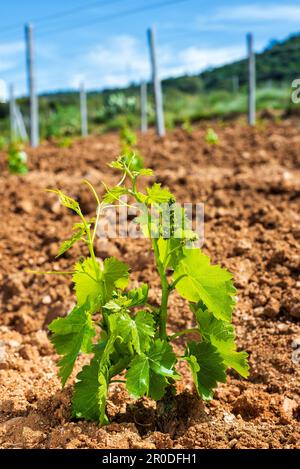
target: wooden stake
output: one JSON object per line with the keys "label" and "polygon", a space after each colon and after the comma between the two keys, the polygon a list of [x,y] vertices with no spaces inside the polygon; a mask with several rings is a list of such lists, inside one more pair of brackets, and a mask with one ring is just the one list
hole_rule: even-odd
{"label": "wooden stake", "polygon": [[158,135],[161,137],[165,135],[165,128],[163,108],[163,100],[162,95],[161,82],[159,77],[157,60],[156,47],[155,33],[153,28],[148,30],[148,39],[150,51],[150,56],[152,71],[152,78],[154,90],[155,107],[156,115],[156,126]]}
{"label": "wooden stake", "polygon": [[87,104],[87,100],[85,88],[83,83],[81,83],[80,88],[80,104],[81,124],[81,133],[84,138],[88,135],[88,119]]}
{"label": "wooden stake", "polygon": [[146,133],[148,128],[147,115],[147,84],[144,80],[141,84],[140,94],[141,120],[141,131],[142,133]]}
{"label": "wooden stake", "polygon": [[17,136],[17,126],[15,112],[15,105],[16,107],[14,92],[14,86],[11,84],[9,88],[9,104],[10,124],[10,131],[11,141],[15,140]]}
{"label": "wooden stake", "polygon": [[256,80],[255,59],[255,55],[253,49],[253,36],[250,32],[247,36],[248,60],[248,121],[249,125],[255,125],[256,121]]}
{"label": "wooden stake", "polygon": [[32,147],[36,147],[39,143],[39,135],[38,112],[38,100],[36,92],[36,83],[35,79],[34,58],[33,35],[33,28],[31,24],[27,24],[25,27],[26,53],[27,74],[28,80],[28,87],[30,103],[30,143]]}

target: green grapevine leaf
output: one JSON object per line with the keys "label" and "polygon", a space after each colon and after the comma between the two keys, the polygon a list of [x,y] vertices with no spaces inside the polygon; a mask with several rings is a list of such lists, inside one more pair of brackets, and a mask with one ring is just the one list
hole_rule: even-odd
{"label": "green grapevine leaf", "polygon": [[129,311],[130,308],[137,306],[143,306],[147,302],[148,296],[148,292],[149,288],[147,284],[143,284],[139,287],[128,291],[123,294],[118,293],[113,295],[113,299],[107,302],[103,307],[107,310],[112,312]]}
{"label": "green grapevine leaf", "polygon": [[120,261],[113,257],[105,258],[104,262],[103,277],[107,293],[109,297],[115,288],[115,287],[123,290],[128,284],[129,274],[128,270],[129,268],[127,264]]}
{"label": "green grapevine leaf", "polygon": [[146,284],[141,284],[138,288],[130,290],[127,294],[129,302],[128,307],[141,306],[142,306],[146,303],[148,298],[149,286]]}
{"label": "green grapevine leaf", "polygon": [[148,355],[150,362],[151,369],[156,373],[163,376],[173,377],[177,376],[173,368],[176,362],[176,357],[171,346],[168,342],[157,339],[153,344],[150,349]]}
{"label": "green grapevine leaf", "polygon": [[157,401],[161,399],[164,396],[165,390],[169,383],[166,377],[155,373],[151,370],[150,369],[149,380],[149,385],[148,396]]}
{"label": "green grapevine leaf", "polygon": [[215,346],[227,367],[235,369],[239,374],[245,378],[247,378],[249,374],[249,366],[247,360],[248,354],[245,352],[237,352],[236,350],[234,326],[226,322],[216,319],[208,310],[203,311],[199,308],[196,313],[197,320],[203,340],[210,343]]}
{"label": "green grapevine leaf", "polygon": [[92,339],[95,334],[94,326],[93,326],[90,313],[90,303],[87,302],[79,307],[75,307],[67,317],[55,319],[49,326],[50,331],[53,332],[51,340],[58,354],[64,357],[58,361],[59,371],[59,376],[61,377],[62,385],[64,386],[73,369],[77,357],[80,351],[88,353],[91,351],[92,343]]}
{"label": "green grapevine leaf", "polygon": [[152,176],[153,174],[153,170],[149,168],[142,168],[138,170],[138,175],[141,176]]}
{"label": "green grapevine leaf", "polygon": [[76,263],[75,268],[75,272],[73,275],[73,281],[75,285],[75,289],[77,300],[78,305],[82,305],[86,302],[88,298],[96,304],[100,302],[104,294],[103,290],[102,273],[99,264],[94,262],[91,258],[87,258],[82,262]]}
{"label": "green grapevine leaf", "polygon": [[151,188],[147,188],[148,197],[147,198],[147,202],[149,205],[152,204],[158,204],[167,203],[171,200],[175,200],[173,195],[169,190],[165,188],[161,188],[161,184],[159,183],[154,183]]}
{"label": "green grapevine leaf", "polygon": [[78,202],[76,201],[72,198],[63,193],[61,190],[57,189],[47,189],[48,192],[52,192],[58,195],[60,200],[61,204],[67,208],[71,209],[79,215],[81,215],[81,210]]}
{"label": "green grapevine leaf", "polygon": [[96,352],[89,365],[84,366],[81,372],[77,376],[77,381],[75,385],[74,393],[72,401],[72,412],[74,417],[79,418],[84,418],[88,420],[98,421],[101,425],[109,423],[105,413],[106,401],[108,390],[107,369],[104,367],[100,372],[99,370],[101,357],[103,353],[104,345],[100,343],[96,348]]}
{"label": "green grapevine leaf", "polygon": [[125,157],[126,163],[131,172],[132,172],[134,176],[138,176],[144,165],[143,159],[141,155],[136,152],[133,152],[129,150],[126,150],[124,146],[125,153]]}
{"label": "green grapevine leaf", "polygon": [[79,230],[74,233],[71,238],[63,242],[60,247],[58,253],[56,257],[58,257],[60,256],[67,251],[78,241],[82,238],[85,232],[85,229],[83,225],[82,225]]}
{"label": "green grapevine leaf", "polygon": [[213,389],[216,388],[218,382],[226,382],[226,365],[223,363],[222,358],[215,347],[209,343],[201,342],[203,343],[189,342],[187,348],[185,357],[188,362],[191,369],[196,388],[199,395],[202,399],[207,400],[213,398]]}
{"label": "green grapevine leaf", "polygon": [[149,312],[143,311],[139,311],[134,319],[138,337],[139,343],[138,349],[139,349],[143,352],[149,349],[151,338],[153,338],[155,333],[154,328],[154,320],[152,316]]}
{"label": "green grapevine leaf", "polygon": [[110,334],[114,339],[118,338],[125,342],[125,343],[131,340],[132,333],[132,329],[134,321],[131,318],[127,313],[122,312],[120,313],[115,313],[111,314],[108,318]]}
{"label": "green grapevine leaf", "polygon": [[154,336],[154,321],[150,313],[143,311],[139,311],[134,319],[131,318],[128,313],[117,313],[111,314],[108,318],[111,333],[114,338],[120,338],[123,342],[132,344],[137,354],[139,354],[149,348],[150,339]]}
{"label": "green grapevine leaf", "polygon": [[121,297],[115,298],[111,300],[104,304],[103,308],[108,311],[114,313],[120,312],[124,310],[125,312],[127,309],[126,304],[128,300],[127,299],[126,297],[122,296]]}
{"label": "green grapevine leaf", "polygon": [[132,361],[129,369],[126,375],[126,386],[128,391],[133,397],[138,398],[148,393],[149,387],[149,361],[147,355],[142,354],[135,357]]}
{"label": "green grapevine leaf", "polygon": [[176,285],[176,289],[182,297],[192,302],[198,302],[200,299],[214,315],[218,319],[230,322],[231,318],[232,312],[235,303],[233,298],[235,291],[232,280],[232,275],[226,270],[217,265],[211,265],[209,257],[204,254],[198,249],[188,249],[184,248],[183,251],[184,256],[177,265],[173,275],[174,282],[178,279]]}
{"label": "green grapevine leaf", "polygon": [[130,394],[137,398],[146,394],[155,399],[161,399],[164,390],[168,383],[166,378],[171,377],[175,379],[179,378],[174,368],[176,361],[176,357],[171,346],[168,342],[157,339],[151,346],[147,353],[142,353],[131,361],[126,377],[126,387]]}
{"label": "green grapevine leaf", "polygon": [[108,166],[115,169],[124,170],[124,163],[122,161],[121,157],[120,157],[108,164]]}
{"label": "green grapevine leaf", "polygon": [[129,274],[127,265],[112,257],[104,259],[103,268],[101,268],[99,263],[95,262],[90,258],[85,259],[83,263],[77,263],[75,266],[75,272],[73,275],[78,305],[83,304],[87,298],[90,298],[96,306],[103,305],[111,298],[113,291],[117,288],[123,289],[127,286]]}
{"label": "green grapevine leaf", "polygon": [[115,202],[118,201],[121,196],[128,194],[128,189],[124,187],[120,186],[117,186],[110,188],[106,186],[105,187],[107,192],[104,196],[103,198],[103,202],[110,204]]}
{"label": "green grapevine leaf", "polygon": [[144,165],[142,156],[136,152],[135,152],[130,149],[130,144],[129,147],[127,141],[123,146],[123,154],[116,159],[116,160],[109,164],[110,167],[126,172],[129,169],[133,177],[137,178],[139,176],[151,176],[154,172],[150,169],[143,167]]}
{"label": "green grapevine leaf", "polygon": [[[202,396],[201,391],[199,390],[198,375],[199,371],[200,373],[200,367],[197,361],[197,359],[195,355],[189,355],[185,357],[185,359],[188,363],[190,367],[192,374],[193,380],[197,391],[200,396],[201,398]],[[188,351],[185,352],[188,353]]]}

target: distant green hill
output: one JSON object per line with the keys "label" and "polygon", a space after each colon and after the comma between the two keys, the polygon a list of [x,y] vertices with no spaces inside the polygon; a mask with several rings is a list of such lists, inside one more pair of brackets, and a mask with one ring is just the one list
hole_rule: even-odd
{"label": "distant green hill", "polygon": [[[280,42],[273,40],[267,48],[262,53],[256,54],[256,63],[257,85],[264,85],[272,80],[274,85],[281,83],[291,83],[293,79],[300,77],[300,33],[291,36],[287,39]],[[163,83],[166,88],[170,87],[181,90],[183,92],[196,93],[204,89],[209,90],[223,89],[232,90],[233,84],[233,77],[237,76],[241,87],[247,84],[247,59],[233,62],[233,63],[205,71],[197,76],[187,76],[176,78],[167,79]]]}
{"label": "distant green hill", "polygon": [[[222,117],[244,113],[247,109],[247,58],[213,69],[207,70],[197,75],[187,75],[163,80],[162,84],[163,88],[165,115],[167,127],[184,122],[188,128],[189,123],[203,118]],[[296,78],[300,77],[300,34],[295,34],[280,42],[273,40],[264,51],[256,55],[257,89],[257,109],[262,110],[267,108],[285,110],[295,106],[291,104],[290,96],[291,92],[291,82]],[[88,92],[89,127],[91,131],[100,132],[107,130],[119,129],[126,124],[138,129],[140,112],[139,103],[139,85],[133,84],[125,88],[99,90]],[[79,98],[78,92],[66,90],[58,92],[44,94],[39,97],[40,123],[42,137],[70,135],[77,135],[80,131]],[[9,135],[9,112],[7,104],[0,104],[0,134]],[[150,125],[154,123],[154,111],[152,87],[148,86],[148,113]],[[28,98],[22,98],[17,101],[24,116],[28,116]]]}

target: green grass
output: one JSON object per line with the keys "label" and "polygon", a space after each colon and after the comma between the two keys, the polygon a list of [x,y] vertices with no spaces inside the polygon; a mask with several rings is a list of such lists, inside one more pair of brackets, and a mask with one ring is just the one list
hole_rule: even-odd
{"label": "green grass", "polygon": [[[221,90],[192,94],[168,87],[164,91],[164,105],[166,128],[172,128],[177,125],[189,122],[190,123],[203,119],[231,117],[235,115],[245,114],[247,110],[247,91],[246,87],[241,88],[240,92],[235,94],[227,90]],[[76,94],[70,96],[68,101],[66,95],[57,95],[58,103],[53,97],[49,98],[44,97],[40,98],[40,130],[42,139],[53,137],[58,139],[80,135],[80,120],[79,105]],[[98,134],[108,131],[118,131],[126,126],[138,130],[140,123],[140,117],[139,102],[136,98],[135,110],[126,105],[122,108],[111,107],[111,103],[103,94],[91,93],[88,97],[89,121],[89,131]],[[257,89],[257,110],[261,111],[265,109],[286,110],[295,107],[290,100],[291,90],[289,86],[276,85],[277,87],[264,86]],[[3,107],[0,117],[0,134],[4,138],[9,137],[9,120]],[[148,107],[149,115],[149,125],[154,125],[155,118],[153,98],[150,94]],[[25,102],[21,101],[20,105],[25,116],[29,113]]]}

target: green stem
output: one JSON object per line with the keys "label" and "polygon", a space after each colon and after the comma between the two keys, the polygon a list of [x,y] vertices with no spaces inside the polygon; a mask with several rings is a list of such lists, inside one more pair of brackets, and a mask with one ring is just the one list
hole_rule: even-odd
{"label": "green stem", "polygon": [[[159,335],[162,340],[167,340],[167,334],[166,330],[168,310],[168,300],[171,289],[169,284],[167,278],[164,265],[160,259],[158,244],[158,240],[156,238],[152,238],[152,245],[153,247],[156,265],[160,277],[161,283],[161,289],[162,293],[161,304],[159,310]],[[137,181],[135,176],[134,178],[129,169],[128,169],[127,173],[132,183],[132,194],[138,202],[142,202],[137,190]],[[151,235],[151,229],[148,225],[150,237]]]}
{"label": "green stem", "polygon": [[99,222],[101,211],[102,205],[100,205],[102,204],[98,205],[96,210],[97,210],[96,218],[94,226],[92,238],[92,242],[94,243],[95,235],[96,237],[97,227]]}
{"label": "green stem", "polygon": [[83,223],[87,237],[86,242],[87,243],[91,259],[92,259],[95,269],[96,274],[99,275],[97,274],[98,270],[98,266],[95,255],[93,246],[93,242],[89,225],[86,220],[83,214],[80,211],[79,215]]}
{"label": "green stem", "polygon": [[140,197],[136,188],[136,180],[134,177],[132,180],[133,187],[131,191],[129,192],[131,193],[138,203],[143,203],[142,199]]}
{"label": "green stem", "polygon": [[189,328],[191,329],[186,329],[177,333],[173,334],[174,335],[169,336],[169,340],[174,340],[183,335],[191,333],[196,333],[200,334],[200,332],[198,328]]}
{"label": "green stem", "polygon": [[90,182],[85,179],[84,178],[83,183],[84,183],[88,186],[93,194],[95,199],[97,203],[97,205],[100,205],[100,201],[97,193],[95,189]]}
{"label": "green stem", "polygon": [[132,189],[134,193],[137,197],[138,194],[137,193],[137,179],[135,176],[132,180]]}
{"label": "green stem", "polygon": [[170,289],[173,290],[174,290],[178,282],[184,278],[187,277],[187,274],[184,274],[180,276],[170,285]]}
{"label": "green stem", "polygon": [[[97,193],[95,189],[91,183],[85,179],[82,181],[88,186],[92,193],[97,203],[97,211],[96,220],[94,226],[93,233],[92,237],[90,234],[92,246],[94,241],[97,229],[97,227],[99,220],[101,208],[101,205],[100,200]],[[85,224],[85,219],[84,222]]]}
{"label": "green stem", "polygon": [[121,179],[117,184],[117,186],[121,186],[125,180],[126,178],[126,173],[124,173]]}
{"label": "green stem", "polygon": [[110,380],[115,376],[120,374],[128,365],[129,361],[128,358],[121,358],[116,364],[111,366],[109,370],[108,377],[110,382],[111,382]]}
{"label": "green stem", "polygon": [[167,339],[167,334],[166,329],[168,309],[168,300],[170,291],[170,287],[167,278],[163,265],[159,258],[159,252],[158,243],[157,239],[152,239],[152,243],[154,251],[155,259],[158,272],[160,277],[162,294],[161,303],[159,310],[160,314],[159,321],[159,334],[161,339]]}
{"label": "green stem", "polygon": [[[88,246],[90,255],[92,259],[95,266],[96,266],[97,264],[97,263],[93,247],[93,242],[91,236],[90,228],[86,224],[87,242]],[[97,268],[95,267],[95,271],[97,272]]]}

